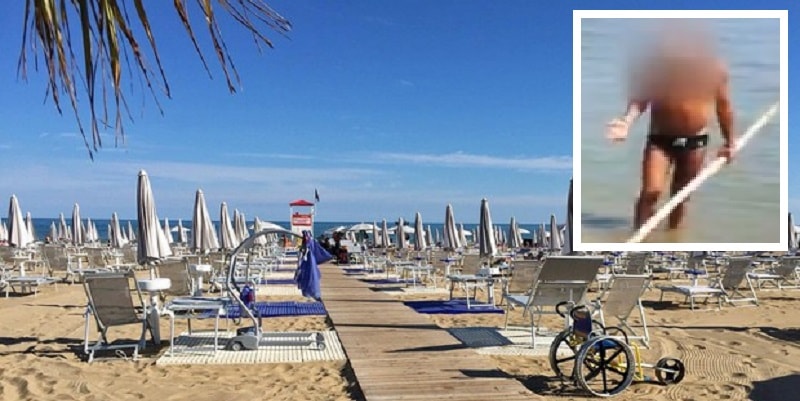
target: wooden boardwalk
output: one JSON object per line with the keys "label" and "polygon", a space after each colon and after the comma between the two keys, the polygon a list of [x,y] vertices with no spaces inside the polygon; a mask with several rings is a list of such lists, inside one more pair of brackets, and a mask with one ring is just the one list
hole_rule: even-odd
{"label": "wooden boardwalk", "polygon": [[324,303],[346,353],[361,389],[368,401],[401,400],[486,400],[493,399],[506,401],[531,400],[533,394],[518,381],[505,375],[496,368],[488,358],[466,348],[446,331],[435,325],[427,316],[414,312],[399,300],[383,293],[371,290],[369,285],[353,277],[347,277],[340,268],[334,265],[322,266],[322,290]]}

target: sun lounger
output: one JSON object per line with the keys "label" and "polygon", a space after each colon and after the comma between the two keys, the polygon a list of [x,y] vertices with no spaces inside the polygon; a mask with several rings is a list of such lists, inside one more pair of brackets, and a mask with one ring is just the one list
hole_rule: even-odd
{"label": "sun lounger", "polygon": [[[549,256],[545,260],[529,294],[525,295],[512,295],[505,297],[508,303],[524,307],[522,315],[529,314],[531,321],[531,334],[532,346],[535,346],[535,338],[538,326],[538,321],[543,314],[555,314],[557,305],[566,302],[574,305],[582,303],[590,286],[603,263],[604,258],[600,257],[570,256]],[[569,324],[568,318],[564,326]]]}
{"label": "sun lounger", "polygon": [[[644,309],[641,303],[641,297],[648,288],[651,280],[651,275],[615,275],[608,289],[593,304],[598,312],[601,324],[607,328],[609,317],[615,318],[619,327],[626,331],[627,340],[633,339],[641,341],[645,346],[649,346],[649,338]],[[628,320],[634,310],[638,311],[642,327],[641,335],[629,325]]]}
{"label": "sun lounger", "polygon": [[[84,277],[83,283],[88,300],[88,304],[85,315],[85,325],[83,349],[88,361],[92,363],[96,351],[103,350],[116,350],[128,348],[133,348],[133,358],[137,359],[139,350],[145,348],[145,337],[148,326],[147,319],[147,307],[135,281],[134,272],[126,272],[94,273],[87,273]],[[123,325],[138,324],[142,327],[140,338],[134,343],[111,343],[108,338],[108,329]],[[94,318],[100,337],[96,342],[90,344],[89,321]]]}
{"label": "sun lounger", "polygon": [[[747,273],[752,261],[752,257],[736,257],[731,259],[718,278],[712,280],[709,285],[674,285],[659,287],[661,291],[661,300],[663,301],[664,293],[669,292],[678,293],[685,296],[685,301],[689,301],[691,310],[695,310],[695,298],[702,298],[707,301],[711,298],[717,298],[719,309],[724,302],[734,305],[738,303],[749,303],[757,306],[757,298],[751,281]],[[750,296],[743,294],[740,289],[744,284],[750,292]]]}
{"label": "sun lounger", "polygon": [[748,277],[756,283],[756,288],[761,289],[764,284],[770,283],[779,289],[800,288],[800,257],[793,256],[793,257],[782,257],[777,265],[770,272],[749,272]]}

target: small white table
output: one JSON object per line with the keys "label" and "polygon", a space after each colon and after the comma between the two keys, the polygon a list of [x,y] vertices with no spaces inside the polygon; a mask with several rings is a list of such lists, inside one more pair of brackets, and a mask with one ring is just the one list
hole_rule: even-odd
{"label": "small white table", "polygon": [[203,277],[206,273],[210,273],[212,270],[212,266],[207,264],[190,264],[189,267],[189,271],[192,278],[192,292],[193,296],[198,297],[203,296]]}
{"label": "small white table", "polygon": [[456,284],[463,284],[466,295],[467,309],[472,308],[469,291],[468,285],[472,283],[475,287],[477,296],[477,285],[484,284],[487,286],[487,306],[495,307],[494,290],[494,278],[489,275],[451,275],[447,277],[450,282],[450,300],[452,300],[454,289]]}
{"label": "small white table", "polygon": [[171,288],[171,280],[168,278],[152,278],[150,279],[138,279],[137,284],[140,290],[147,292],[150,298],[150,306],[147,317],[150,328],[153,341],[156,345],[160,345],[161,340],[160,335],[160,329],[159,320],[160,312],[158,302],[158,292]]}

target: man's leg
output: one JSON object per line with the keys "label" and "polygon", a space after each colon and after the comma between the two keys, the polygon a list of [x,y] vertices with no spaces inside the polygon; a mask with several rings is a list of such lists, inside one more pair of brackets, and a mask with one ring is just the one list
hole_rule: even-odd
{"label": "man's leg", "polygon": [[662,149],[652,144],[647,144],[644,150],[642,166],[642,180],[640,194],[635,207],[634,218],[634,226],[637,229],[647,221],[655,212],[655,207],[661,195],[665,189],[667,181],[666,178],[671,162],[669,155]]}
{"label": "man's leg", "polygon": [[[671,195],[673,196],[678,192],[697,176],[702,169],[704,164],[706,149],[701,147],[700,149],[686,150],[677,155],[675,163],[675,170],[671,186]],[[680,203],[671,213],[669,217],[669,229],[674,230],[681,227],[686,213],[687,204],[689,197],[684,202]]]}

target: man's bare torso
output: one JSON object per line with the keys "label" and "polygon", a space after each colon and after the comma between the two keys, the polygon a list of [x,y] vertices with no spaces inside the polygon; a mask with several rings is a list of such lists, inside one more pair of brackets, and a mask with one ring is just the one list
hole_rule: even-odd
{"label": "man's bare torso", "polygon": [[714,111],[714,100],[723,76],[724,70],[720,62],[714,59],[688,60],[665,57],[657,57],[650,60],[646,69],[641,76],[642,95],[648,100],[651,112],[650,135],[687,136],[702,134],[709,123]]}

